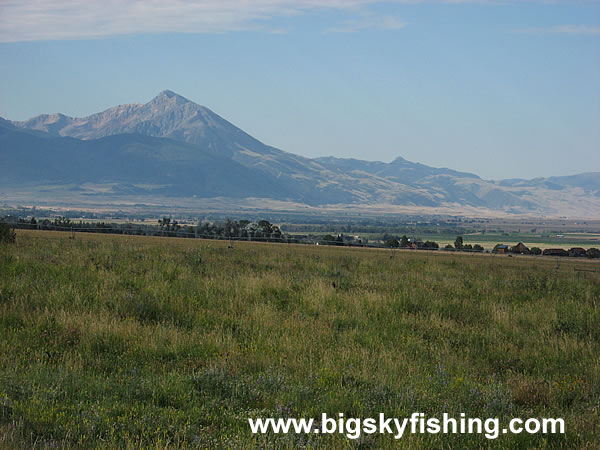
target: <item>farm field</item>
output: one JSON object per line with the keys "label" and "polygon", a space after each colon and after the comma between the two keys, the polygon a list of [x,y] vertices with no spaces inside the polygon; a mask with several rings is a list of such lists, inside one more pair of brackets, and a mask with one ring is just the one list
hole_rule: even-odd
{"label": "farm field", "polygon": [[[17,230],[17,244],[0,244],[0,448],[104,447],[285,448],[301,446],[331,448],[441,448],[596,448],[600,437],[600,265],[596,261],[562,258],[398,251],[355,248],[237,242],[230,249],[226,241],[85,234],[69,239],[70,233]],[[346,417],[406,417],[417,411],[432,416],[498,417],[503,425],[514,417],[559,417],[565,419],[566,435],[502,434],[493,442],[481,435],[407,434],[398,442],[389,435],[370,434],[353,441],[342,435],[251,435],[247,420],[251,417],[334,417],[342,411]],[[465,235],[465,243],[476,243]]]}

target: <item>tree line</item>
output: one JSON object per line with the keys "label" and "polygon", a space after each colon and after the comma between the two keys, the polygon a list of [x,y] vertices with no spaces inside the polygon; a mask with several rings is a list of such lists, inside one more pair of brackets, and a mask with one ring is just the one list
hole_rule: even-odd
{"label": "tree line", "polygon": [[78,232],[173,237],[194,238],[229,239],[243,239],[263,241],[284,241],[295,242],[294,238],[281,232],[280,228],[266,220],[255,222],[244,220],[237,221],[228,219],[222,222],[199,222],[197,226],[181,223],[169,217],[161,217],[156,224],[118,223],[78,221],[74,221],[69,218],[61,216],[53,219],[46,219],[38,220],[34,217],[27,219],[10,216],[0,217],[0,233],[3,241],[14,240],[14,229],[28,229],[66,231]]}

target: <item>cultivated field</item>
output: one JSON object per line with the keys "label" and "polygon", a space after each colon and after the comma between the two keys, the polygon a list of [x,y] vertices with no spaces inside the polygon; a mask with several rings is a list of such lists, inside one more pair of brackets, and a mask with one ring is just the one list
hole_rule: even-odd
{"label": "cultivated field", "polygon": [[[251,243],[195,240],[77,234],[73,241],[64,233],[18,231],[16,245],[0,244],[0,447],[199,447],[320,447],[501,448],[562,447],[596,448],[600,439],[600,264],[571,258],[514,257],[428,252],[391,251],[333,247]],[[247,417],[320,417],[322,412],[349,417],[404,417],[416,412],[500,418],[504,425],[512,417],[564,417],[566,435],[501,434],[495,442],[480,435],[407,435],[400,441],[373,433],[353,442],[341,435],[250,435]]]}

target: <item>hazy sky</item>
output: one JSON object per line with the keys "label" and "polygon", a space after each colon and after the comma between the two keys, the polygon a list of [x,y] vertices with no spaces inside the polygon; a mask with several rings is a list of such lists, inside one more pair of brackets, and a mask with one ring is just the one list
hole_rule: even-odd
{"label": "hazy sky", "polygon": [[399,156],[425,164],[474,172],[487,178],[536,177],[600,170],[600,0],[472,1],[266,0],[142,1],[0,0],[0,116],[17,121],[43,113],[59,112],[81,117],[121,103],[146,102],[166,88],[208,107],[266,144],[309,157],[331,155],[389,162]]}

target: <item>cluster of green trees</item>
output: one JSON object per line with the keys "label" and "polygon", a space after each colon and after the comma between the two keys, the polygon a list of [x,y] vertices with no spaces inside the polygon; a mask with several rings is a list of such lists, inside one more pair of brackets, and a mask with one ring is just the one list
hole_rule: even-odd
{"label": "cluster of green trees", "polygon": [[[472,244],[464,244],[463,237],[458,236],[455,241],[454,245],[449,244],[443,249],[453,251],[457,250],[464,251],[470,251],[483,252],[484,248],[478,244],[470,245]],[[405,234],[399,240],[393,237],[389,237],[385,242],[385,247],[398,248],[405,248],[412,247],[411,242]],[[427,241],[423,242],[418,240],[411,241],[416,245],[418,249],[428,249],[430,250],[439,249],[439,244],[434,241]]]}
{"label": "cluster of green trees", "polygon": [[[412,247],[410,244],[411,242],[407,236],[403,235],[399,241],[397,238],[384,236],[385,240],[385,246],[393,248],[405,248]],[[439,243],[432,241],[426,241],[424,242],[416,240],[415,241],[417,248],[424,249],[431,249],[429,250],[439,249]]]}
{"label": "cluster of green trees", "polygon": [[400,247],[400,245],[399,241],[395,238],[388,238],[385,242],[384,246],[392,248],[396,248]]}
{"label": "cluster of green trees", "polygon": [[266,220],[261,220],[257,223],[246,220],[235,221],[228,219],[220,223],[202,222],[196,226],[181,224],[169,217],[159,219],[157,225],[147,224],[94,222],[74,221],[66,217],[61,216],[53,219],[36,220],[36,218],[26,219],[9,216],[0,219],[2,223],[2,236],[12,236],[7,230],[11,229],[14,235],[14,228],[100,233],[174,237],[228,239],[238,238],[267,241],[279,241],[283,240],[290,241],[281,231],[279,227]]}
{"label": "cluster of green trees", "polygon": [[246,220],[235,221],[227,218],[224,223],[212,223],[206,222],[198,225],[197,234],[201,237],[230,238],[246,238],[251,240],[255,240],[270,241],[268,240],[280,241],[285,238],[279,227],[266,220],[261,220],[257,222],[253,222]]}
{"label": "cluster of green trees", "polygon": [[196,234],[196,229],[192,226],[179,224],[177,220],[173,220],[169,217],[164,217],[158,220],[158,226],[160,231],[159,236],[180,237],[184,237],[193,238]]}
{"label": "cluster of green trees", "polygon": [[446,249],[465,251],[484,252],[484,247],[479,244],[465,244],[462,236],[457,236],[453,247],[449,244]]}
{"label": "cluster of green trees", "polygon": [[[450,244],[446,245],[443,249],[449,250],[472,251],[483,252],[484,248],[478,244],[473,245],[464,243],[462,236],[457,236],[454,245]],[[402,248],[406,248],[410,246],[411,242],[405,234],[399,240],[392,238],[387,239],[386,244],[387,247]],[[434,241],[427,241],[423,242],[415,239],[413,242],[419,249],[439,249],[439,244]]]}
{"label": "cluster of green trees", "polygon": [[587,251],[587,257],[590,258],[596,259],[600,258],[600,250],[596,248],[589,248]]}

